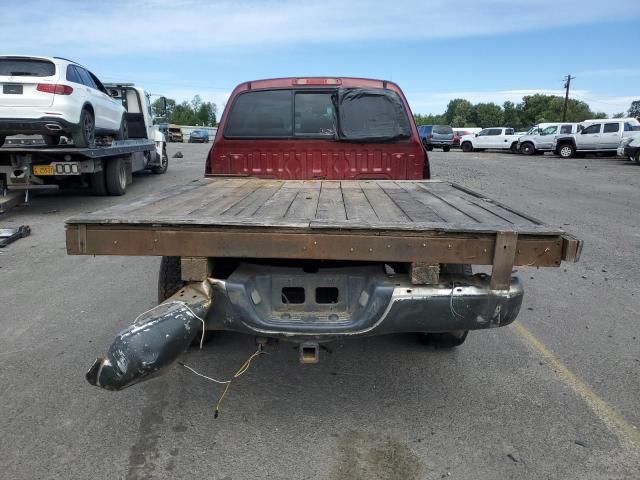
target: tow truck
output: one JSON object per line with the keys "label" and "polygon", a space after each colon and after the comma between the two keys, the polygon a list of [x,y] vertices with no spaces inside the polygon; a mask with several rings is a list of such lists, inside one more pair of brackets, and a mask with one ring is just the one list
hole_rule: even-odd
{"label": "tow truck", "polygon": [[30,191],[58,189],[72,187],[87,187],[96,195],[123,195],[133,180],[133,173],[145,170],[164,175],[168,167],[165,138],[156,125],[149,94],[142,88],[130,83],[104,84],[112,97],[120,99],[127,110],[128,139],[119,141],[105,136],[94,148],[77,148],[69,141],[56,146],[48,146],[41,144],[8,144],[0,149],[0,213],[5,210],[24,194],[24,200],[28,203]]}

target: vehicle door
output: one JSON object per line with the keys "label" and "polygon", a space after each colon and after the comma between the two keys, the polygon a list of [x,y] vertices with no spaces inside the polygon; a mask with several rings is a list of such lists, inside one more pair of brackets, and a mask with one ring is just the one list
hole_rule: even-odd
{"label": "vehicle door", "polygon": [[577,146],[579,150],[596,150],[599,148],[602,125],[601,123],[596,123],[587,126],[582,130],[577,140]]}
{"label": "vehicle door", "polygon": [[121,119],[115,120],[117,105],[105,91],[100,91],[98,86],[92,74],[82,67],[76,66],[76,70],[82,79],[86,89],[88,100],[93,107],[95,119],[95,129],[102,130],[114,131],[119,129]]}
{"label": "vehicle door", "polygon": [[500,149],[504,148],[503,143],[505,143],[505,139],[504,130],[499,128],[489,129],[487,140],[487,146],[484,148],[489,148]]}
{"label": "vehicle door", "polygon": [[604,124],[602,133],[600,141],[599,149],[610,150],[617,149],[622,137],[621,126],[621,122],[611,122]]}
{"label": "vehicle door", "polygon": [[550,126],[543,129],[537,139],[537,148],[543,150],[549,150],[552,148],[554,140],[558,131],[558,125]]}
{"label": "vehicle door", "polygon": [[154,116],[153,109],[150,100],[149,95],[145,93],[144,98],[146,112],[144,112],[144,119],[146,127],[147,133],[147,138],[151,139],[155,139],[155,133],[158,128],[153,122]]}
{"label": "vehicle door", "polygon": [[489,133],[490,129],[482,129],[476,136],[473,142],[475,148],[489,148]]}
{"label": "vehicle door", "polygon": [[[71,64],[67,66],[66,77],[67,82],[70,82],[73,89],[73,95],[78,104],[78,115],[80,115],[80,107],[86,102],[92,103],[90,95],[89,87],[84,84],[84,81],[80,75],[76,66]],[[80,122],[80,116],[78,116],[77,121]]]}

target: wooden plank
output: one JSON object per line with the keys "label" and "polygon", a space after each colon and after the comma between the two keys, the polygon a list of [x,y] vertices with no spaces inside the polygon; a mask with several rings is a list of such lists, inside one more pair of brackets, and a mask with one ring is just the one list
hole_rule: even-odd
{"label": "wooden plank", "polygon": [[403,184],[399,184],[392,181],[380,181],[379,185],[390,199],[404,212],[405,216],[413,221],[430,222],[441,222],[445,219],[435,212],[430,206],[418,201],[405,189]]}
{"label": "wooden plank", "polygon": [[318,206],[315,218],[330,221],[343,221],[347,219],[341,185],[339,181],[322,181],[319,195]]}
{"label": "wooden plank", "polygon": [[[296,233],[292,231],[284,233],[270,229],[238,229],[182,228],[127,228],[103,226],[68,225],[66,234],[68,254],[111,255],[135,255],[209,257],[275,258],[374,261],[394,262],[461,263],[480,265],[493,265],[496,240],[496,234],[468,236],[457,234],[439,236],[426,234],[400,235],[378,235],[331,232]],[[559,266],[562,254],[562,237],[519,237],[514,261],[515,265]],[[78,240],[78,228],[86,228],[86,236],[82,250]]]}
{"label": "wooden plank", "polygon": [[300,185],[299,186],[298,191],[289,208],[285,214],[285,218],[290,219],[314,219],[317,211],[321,182],[317,181],[304,181],[299,181]]}
{"label": "wooden plank", "polygon": [[284,182],[280,180],[269,180],[259,184],[257,189],[223,212],[223,215],[228,216],[235,216],[249,218],[253,216],[264,204],[268,200],[273,197],[276,192],[282,188]]}
{"label": "wooden plank", "polygon": [[518,238],[518,233],[510,231],[498,231],[496,237],[490,286],[491,290],[509,290],[511,283],[512,272],[516,257]]}
{"label": "wooden plank", "polygon": [[380,186],[377,181],[361,181],[360,183],[365,196],[375,212],[379,221],[405,223],[412,221],[404,212],[387,194]]}
{"label": "wooden plank", "polygon": [[342,181],[340,182],[347,220],[358,219],[366,221],[374,221],[378,219],[376,213],[367,198],[361,186],[361,182],[357,181]]}
{"label": "wooden plank", "polygon": [[[203,215],[212,216],[224,213],[228,209],[259,188],[262,183],[251,180],[236,188],[226,189],[220,197],[217,196],[205,197],[199,206],[188,212],[188,215],[193,218]],[[210,188],[216,188],[215,182]]]}
{"label": "wooden plank", "polygon": [[289,209],[298,192],[297,188],[292,188],[288,186],[288,182],[282,182],[281,188],[279,189],[256,211],[254,217],[262,219],[284,219],[285,215]]}

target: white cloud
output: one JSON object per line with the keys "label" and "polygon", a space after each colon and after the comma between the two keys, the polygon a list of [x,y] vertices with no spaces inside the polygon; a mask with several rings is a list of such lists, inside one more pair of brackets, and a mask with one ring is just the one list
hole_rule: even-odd
{"label": "white cloud", "polygon": [[453,7],[449,0],[379,2],[371,0],[331,0],[309,3],[298,0],[265,1],[261,2],[244,0],[207,2],[192,0],[146,0],[133,3],[121,0],[100,3],[77,0],[59,0],[54,5],[44,0],[26,0],[3,11],[0,20],[0,45],[10,46],[14,53],[52,49],[70,55],[97,53],[108,55],[142,55],[146,53],[216,51],[237,47],[260,47],[286,43],[333,44],[346,41],[389,40],[413,40],[435,38],[468,37],[580,24],[625,18],[640,13],[640,3],[626,0],[609,0],[604,10],[598,0],[492,0],[488,1],[458,0]]}

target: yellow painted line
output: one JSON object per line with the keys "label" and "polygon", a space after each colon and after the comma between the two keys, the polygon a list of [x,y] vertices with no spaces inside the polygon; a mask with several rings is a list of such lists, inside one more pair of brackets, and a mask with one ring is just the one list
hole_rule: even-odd
{"label": "yellow painted line", "polygon": [[599,419],[603,421],[612,432],[624,443],[630,443],[637,448],[640,448],[640,431],[634,426],[628,422],[619,414],[603,399],[597,394],[582,380],[567,367],[534,335],[520,323],[516,321],[512,324],[515,329],[525,341],[547,361],[564,382],[570,386],[587,404],[593,411]]}

